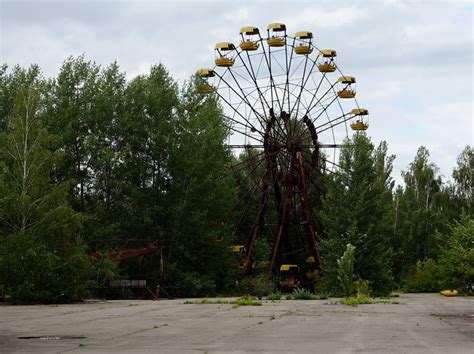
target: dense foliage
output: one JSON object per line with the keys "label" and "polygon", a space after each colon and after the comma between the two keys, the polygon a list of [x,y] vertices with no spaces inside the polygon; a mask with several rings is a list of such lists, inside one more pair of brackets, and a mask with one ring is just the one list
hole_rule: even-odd
{"label": "dense foliage", "polygon": [[[180,87],[162,65],[153,66],[148,73],[128,80],[116,63],[102,67],[81,57],[66,59],[56,79],[45,79],[36,65],[28,68],[0,66],[0,297],[20,301],[70,301],[83,298],[92,289],[106,284],[107,279],[121,278],[129,279],[146,271],[148,277],[175,294],[188,296],[238,292],[242,289],[273,289],[264,277],[243,281],[237,277],[236,260],[229,252],[229,245],[248,232],[245,228],[236,232],[232,224],[237,217],[233,210],[249,208],[247,216],[251,225],[253,208],[237,203],[253,181],[245,177],[245,169],[231,176],[228,166],[234,158],[244,164],[258,152],[251,150],[237,158],[225,146],[227,132],[217,97],[196,95],[193,79]],[[450,183],[444,183],[425,146],[420,147],[413,161],[403,173],[404,185],[396,188],[392,175],[393,157],[384,141],[376,147],[365,133],[358,133],[346,142],[341,152],[338,173],[321,172],[318,176],[314,214],[321,217],[316,226],[322,240],[323,271],[317,281],[326,293],[349,293],[352,281],[369,285],[372,293],[383,294],[398,286],[413,291],[433,291],[445,286],[464,290],[473,283],[474,148],[467,146],[460,155]],[[166,245],[163,255],[156,253],[128,259],[118,265],[106,260],[93,263],[87,255],[125,245],[131,238],[148,242],[159,240]],[[353,245],[349,278],[340,281],[345,274],[338,263],[348,244]],[[268,235],[256,245],[256,260],[264,261],[269,257],[271,239]],[[162,256],[166,265],[162,275]]]}

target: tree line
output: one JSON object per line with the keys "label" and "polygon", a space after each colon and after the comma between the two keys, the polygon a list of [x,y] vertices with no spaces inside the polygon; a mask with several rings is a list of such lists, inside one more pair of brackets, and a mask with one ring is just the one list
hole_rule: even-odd
{"label": "tree line", "polygon": [[[0,67],[0,296],[20,301],[70,301],[80,299],[110,279],[128,276],[146,270],[149,276],[173,287],[178,295],[194,296],[245,291],[229,250],[235,228],[233,209],[243,190],[228,167],[237,159],[225,146],[227,131],[218,101],[213,95],[203,96],[195,93],[193,78],[180,87],[163,65],[152,66],[149,73],[128,80],[115,62],[103,68],[81,56],[66,58],[56,78],[45,78],[38,66],[8,68],[6,64]],[[443,181],[426,148],[420,147],[413,161],[403,174],[405,186],[396,186],[392,176],[393,155],[389,155],[387,143],[374,144],[366,134],[355,134],[342,148],[338,173],[321,175],[314,213],[320,216],[320,234],[324,267],[316,286],[335,294],[339,291],[336,262],[350,242],[355,248],[355,272],[360,279],[368,280],[373,292],[384,293],[402,285],[420,291],[445,285],[443,278],[455,279],[451,286],[466,286],[473,283],[473,184],[474,150],[468,145],[459,156],[452,183]],[[88,254],[122,244],[131,239],[164,241],[165,273],[160,275],[161,257],[156,254],[116,264],[107,260],[92,263]]]}

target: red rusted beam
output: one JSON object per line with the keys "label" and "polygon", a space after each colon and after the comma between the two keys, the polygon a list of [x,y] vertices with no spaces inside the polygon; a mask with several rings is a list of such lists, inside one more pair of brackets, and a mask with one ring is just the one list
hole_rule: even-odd
{"label": "red rusted beam", "polygon": [[293,156],[290,162],[289,175],[287,175],[285,195],[282,205],[279,211],[279,223],[277,236],[274,247],[271,261],[269,271],[272,272],[275,265],[281,249],[281,245],[287,237],[288,229],[288,218],[292,205],[292,192],[294,176],[295,161]]}
{"label": "red rusted beam", "polygon": [[296,154],[296,158],[298,170],[298,186],[301,205],[303,221],[302,222],[307,238],[310,247],[310,251],[316,263],[319,268],[321,267],[321,260],[318,248],[318,243],[312,222],[308,197],[303,166],[302,156],[300,150]]}
{"label": "red rusted beam", "polygon": [[145,254],[152,252],[159,249],[161,250],[164,246],[163,247],[163,242],[159,241],[154,241],[149,243],[142,247],[134,248],[124,248],[114,249],[107,251],[105,255],[101,255],[100,253],[94,252],[88,256],[94,261],[98,261],[102,259],[107,258],[117,262],[128,258]]}

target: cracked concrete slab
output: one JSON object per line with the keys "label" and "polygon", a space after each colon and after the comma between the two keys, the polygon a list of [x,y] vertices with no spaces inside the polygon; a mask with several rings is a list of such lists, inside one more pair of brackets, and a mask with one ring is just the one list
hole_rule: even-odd
{"label": "cracked concrete slab", "polygon": [[402,294],[399,298],[391,299],[401,303],[359,305],[357,309],[336,303],[338,299],[320,300],[288,300],[276,302],[267,301],[261,306],[245,306],[234,308],[227,304],[184,304],[185,299],[153,301],[112,301],[65,305],[0,306],[0,353],[20,352],[75,353],[97,352],[101,353],[132,352],[192,353],[245,352],[310,352],[333,353],[369,352],[378,353],[434,353],[438,352],[473,353],[474,343],[474,297],[447,298],[436,294]]}

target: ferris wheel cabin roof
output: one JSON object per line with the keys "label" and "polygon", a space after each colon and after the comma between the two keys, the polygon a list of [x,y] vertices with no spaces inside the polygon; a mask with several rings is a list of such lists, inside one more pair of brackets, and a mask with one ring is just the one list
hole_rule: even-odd
{"label": "ferris wheel cabin roof", "polygon": [[197,70],[196,75],[202,77],[206,77],[206,78],[210,77],[214,77],[215,75],[214,71],[211,69],[206,68],[202,68],[202,69]]}
{"label": "ferris wheel cabin roof", "polygon": [[337,52],[335,50],[329,49],[323,49],[325,50],[320,50],[320,54],[324,57],[328,58],[332,58],[337,56]]}
{"label": "ferris wheel cabin roof", "polygon": [[240,34],[251,35],[256,35],[260,33],[258,28],[254,26],[245,26],[247,27],[242,27],[240,30]]}
{"label": "ferris wheel cabin roof", "polygon": [[356,81],[355,77],[349,76],[342,76],[337,79],[337,82],[340,82],[346,84],[352,84],[356,82]]}
{"label": "ferris wheel cabin roof", "polygon": [[220,42],[216,43],[215,47],[216,51],[217,49],[222,50],[234,50],[235,48],[234,44],[230,42]]}
{"label": "ferris wheel cabin roof", "polygon": [[299,31],[295,33],[294,37],[298,39],[309,39],[313,38],[313,36],[312,32],[308,31]]}
{"label": "ferris wheel cabin roof", "polygon": [[273,30],[275,32],[281,31],[285,31],[286,29],[286,25],[282,23],[272,23],[267,26],[267,30]]}
{"label": "ferris wheel cabin roof", "polygon": [[363,108],[356,108],[351,110],[350,114],[358,116],[362,116],[367,115],[369,114],[368,110]]}
{"label": "ferris wheel cabin roof", "polygon": [[295,269],[299,268],[297,264],[282,264],[280,267],[280,271],[289,271],[291,269]]}

